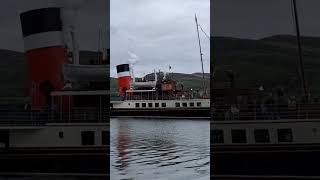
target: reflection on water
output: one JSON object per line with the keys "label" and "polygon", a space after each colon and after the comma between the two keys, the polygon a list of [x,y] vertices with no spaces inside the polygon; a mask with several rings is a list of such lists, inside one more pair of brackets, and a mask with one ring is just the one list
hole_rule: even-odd
{"label": "reflection on water", "polygon": [[111,119],[111,138],[110,145],[111,167],[110,171],[112,180],[120,180],[137,179],[141,180],[148,179],[165,179],[169,180],[190,179],[204,179],[208,180],[210,176],[210,146],[209,138],[210,132],[208,120],[181,120],[159,119],[139,119],[127,118],[115,119]]}

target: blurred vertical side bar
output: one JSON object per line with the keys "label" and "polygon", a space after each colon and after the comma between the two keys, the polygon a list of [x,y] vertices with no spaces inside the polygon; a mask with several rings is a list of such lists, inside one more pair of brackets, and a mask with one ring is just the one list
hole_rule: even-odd
{"label": "blurred vertical side bar", "polygon": [[[109,93],[108,96],[108,118],[107,116],[108,120],[107,127],[109,133],[108,134],[108,138],[107,159],[108,165],[110,165],[110,107],[110,86],[110,0],[106,0],[107,2],[107,9],[106,7],[107,13],[106,12],[107,18],[107,25],[106,42],[106,47],[107,53],[106,57],[108,66],[109,67],[108,72],[109,70],[109,75],[107,83],[107,88]],[[109,180],[110,178],[110,167],[108,167],[107,170],[107,176]]]}
{"label": "blurred vertical side bar", "polygon": [[211,178],[213,175],[213,168],[211,168],[214,162],[213,155],[213,149],[211,148],[213,144],[212,139],[213,141],[212,134],[213,124],[214,116],[213,118],[214,109],[213,104],[214,106],[213,97],[213,86],[214,70],[215,66],[214,65],[214,60],[213,41],[213,0],[211,0],[210,3],[210,113],[211,118],[210,121],[210,160],[211,164],[210,169]]}

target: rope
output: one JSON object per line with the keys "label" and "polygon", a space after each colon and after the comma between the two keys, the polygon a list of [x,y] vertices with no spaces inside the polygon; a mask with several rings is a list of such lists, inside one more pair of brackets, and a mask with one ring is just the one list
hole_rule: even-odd
{"label": "rope", "polygon": [[203,29],[201,25],[199,23],[199,26],[201,30],[210,41],[210,38],[207,34]]}

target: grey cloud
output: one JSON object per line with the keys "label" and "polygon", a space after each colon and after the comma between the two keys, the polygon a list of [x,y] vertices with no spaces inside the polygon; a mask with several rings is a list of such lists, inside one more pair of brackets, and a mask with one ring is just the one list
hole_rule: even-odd
{"label": "grey cloud", "polygon": [[[212,35],[217,36],[228,36],[246,38],[259,38],[277,34],[294,34],[295,32],[293,21],[292,8],[291,0],[237,0],[214,0],[212,3],[212,12],[211,16],[212,24]],[[320,5],[320,1],[316,0],[297,0],[301,31],[303,35],[312,36],[320,36],[320,24],[317,17],[319,17],[320,13],[319,9]]]}
{"label": "grey cloud", "polygon": [[[121,63],[127,63],[128,56],[127,51],[131,51],[138,55],[141,59],[139,63],[135,65],[135,74],[141,76],[145,73],[149,73],[155,69],[167,70],[170,64],[173,71],[186,73],[201,72],[199,49],[197,41],[196,27],[193,14],[197,13],[201,24],[209,34],[210,28],[209,29],[210,18],[210,0],[174,0],[176,1],[166,0],[153,1],[145,0],[134,1],[128,0],[111,0],[111,75],[116,77],[115,66]],[[206,72],[209,72],[209,52],[210,42],[201,34],[204,53]]]}

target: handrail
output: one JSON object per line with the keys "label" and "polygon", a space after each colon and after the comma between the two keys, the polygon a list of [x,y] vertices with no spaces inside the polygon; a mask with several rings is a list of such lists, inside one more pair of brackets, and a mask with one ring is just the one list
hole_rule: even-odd
{"label": "handrail", "polygon": [[272,105],[240,105],[236,106],[232,105],[217,105],[213,106],[213,120],[261,120],[292,119],[320,119],[320,104],[313,103],[315,104],[308,103],[310,104],[294,104],[290,105],[286,104]]}
{"label": "handrail", "polygon": [[109,108],[76,108],[69,111],[43,110],[19,110],[21,111],[6,109],[0,109],[0,126],[6,125],[43,125],[47,123],[104,123],[108,121],[110,111]]}

